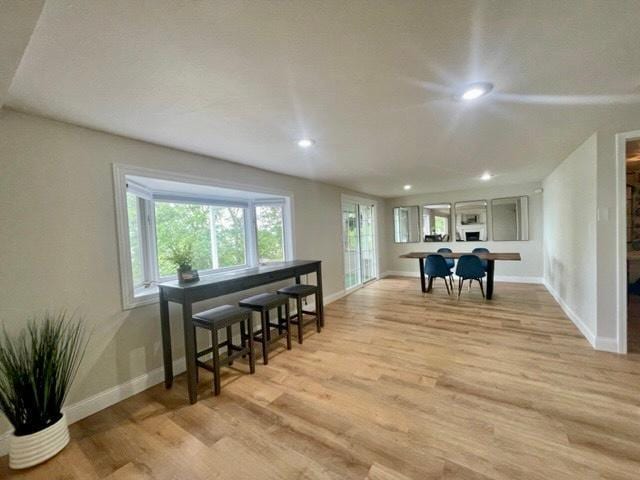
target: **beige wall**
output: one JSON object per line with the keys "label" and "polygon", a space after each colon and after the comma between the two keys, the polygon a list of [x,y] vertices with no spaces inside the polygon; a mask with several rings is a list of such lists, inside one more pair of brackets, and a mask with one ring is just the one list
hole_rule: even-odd
{"label": "beige wall", "polygon": [[[325,295],[335,294],[343,289],[340,193],[352,193],[330,185],[264,171],[202,156],[187,153],[6,110],[0,110],[0,260],[3,269],[0,278],[0,318],[11,331],[20,328],[28,316],[49,309],[67,308],[84,316],[89,327],[94,329],[86,357],[69,399],[73,403],[162,366],[157,304],[123,312],[120,291],[112,169],[113,162],[286,190],[294,193],[295,250],[297,258],[322,260]],[[182,338],[177,321],[173,323],[174,359],[183,356]],[[380,231],[384,232],[384,202],[379,201]],[[383,254],[381,272],[386,268]]]}
{"label": "beige wall", "polygon": [[[538,182],[525,184],[490,187],[467,190],[415,195],[387,200],[387,222],[389,226],[387,238],[389,271],[395,273],[418,274],[418,261],[399,258],[399,255],[413,251],[435,250],[442,247],[448,247],[455,251],[469,251],[476,247],[486,247],[493,251],[510,252],[519,252],[522,258],[522,262],[496,262],[496,277],[510,277],[514,280],[540,280],[542,276],[542,196],[533,191],[541,186]],[[398,206],[450,203],[454,204],[459,201],[482,200],[516,196],[529,195],[529,241],[450,242],[426,242],[395,244],[392,234],[393,207]],[[489,228],[491,225],[490,214],[491,210],[489,207]],[[489,239],[493,238],[489,232]]]}
{"label": "beige wall", "polygon": [[597,315],[597,295],[594,277],[596,270],[596,197],[597,135],[593,134],[561,163],[544,181],[544,276],[546,285],[563,305],[568,314],[590,341],[595,342]]}

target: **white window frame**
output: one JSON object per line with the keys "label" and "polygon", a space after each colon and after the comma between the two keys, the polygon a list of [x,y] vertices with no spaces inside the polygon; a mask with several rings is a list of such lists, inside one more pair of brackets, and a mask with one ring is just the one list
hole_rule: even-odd
{"label": "white window frame", "polygon": [[[245,208],[245,265],[198,272],[203,276],[223,273],[231,270],[236,271],[246,270],[258,266],[257,237],[257,226],[255,216],[255,206],[276,203],[283,205],[283,219],[285,260],[294,259],[293,212],[293,192],[265,188],[261,186],[249,185],[192,176],[178,173],[131,166],[113,163],[113,170],[119,261],[122,298],[122,306],[125,311],[140,306],[152,304],[158,302],[158,290],[153,284],[176,279],[175,276],[159,277],[158,273],[155,230],[154,200],[187,203],[198,203],[216,206],[235,206]],[[154,195],[143,186],[127,180],[127,176],[135,176],[230,189],[245,193],[249,192],[257,198],[234,198],[217,196],[165,195]],[[131,184],[129,189],[138,196],[138,201],[141,243],[146,286],[136,287],[133,283],[127,207],[127,183]],[[279,198],[260,198],[262,194],[279,196]]]}

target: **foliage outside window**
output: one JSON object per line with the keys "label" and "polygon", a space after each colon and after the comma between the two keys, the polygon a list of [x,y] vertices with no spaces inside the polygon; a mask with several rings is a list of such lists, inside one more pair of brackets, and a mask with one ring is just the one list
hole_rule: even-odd
{"label": "foliage outside window", "polygon": [[258,251],[259,262],[262,263],[274,261],[282,261],[285,257],[284,235],[283,212],[282,205],[259,205],[255,207]]}
{"label": "foliage outside window", "polygon": [[176,278],[175,252],[188,245],[192,262],[191,268],[198,270],[201,276],[223,270],[253,267],[265,263],[289,259],[288,227],[286,216],[288,201],[285,197],[266,196],[252,199],[251,192],[228,190],[223,194],[199,197],[179,189],[175,193],[164,190],[155,192],[141,182],[140,177],[130,180],[125,176],[125,210],[118,215],[126,215],[120,241],[124,242],[123,235],[129,243],[129,253],[123,262],[130,262],[130,276],[123,280],[123,303],[126,308],[155,301],[156,283]]}

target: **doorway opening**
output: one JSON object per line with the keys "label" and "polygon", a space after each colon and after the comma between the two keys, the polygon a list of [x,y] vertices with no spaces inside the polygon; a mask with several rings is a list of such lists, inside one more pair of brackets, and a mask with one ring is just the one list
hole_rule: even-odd
{"label": "doorway opening", "polygon": [[378,272],[376,232],[376,205],[374,201],[352,197],[342,196],[342,216],[345,289],[350,290],[361,286],[377,278]]}
{"label": "doorway opening", "polygon": [[626,265],[625,271],[626,283],[626,322],[627,352],[640,353],[640,137],[628,136],[624,140],[625,186],[625,199],[626,207],[625,212],[626,234],[625,248],[623,252]]}

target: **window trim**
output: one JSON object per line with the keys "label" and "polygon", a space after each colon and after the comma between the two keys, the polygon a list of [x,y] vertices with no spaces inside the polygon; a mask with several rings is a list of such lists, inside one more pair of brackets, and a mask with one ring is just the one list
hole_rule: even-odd
{"label": "window trim", "polygon": [[[240,271],[258,266],[257,235],[255,216],[255,205],[271,203],[283,203],[283,219],[285,259],[295,259],[295,243],[293,227],[294,205],[294,194],[290,191],[266,188],[259,186],[220,180],[174,172],[113,163],[114,194],[119,268],[123,311],[141,306],[153,304],[158,301],[158,289],[154,286],[149,287],[149,293],[136,295],[136,289],[133,283],[127,209],[127,176],[139,176],[184,183],[230,189],[257,194],[276,195],[283,198],[232,199],[224,197],[194,196],[178,195],[174,196],[156,195],[156,200],[189,203],[198,203],[222,206],[234,206],[246,208],[245,223],[245,243],[247,265],[230,267],[213,270],[201,271],[201,275],[213,275],[230,271]],[[148,231],[155,232],[155,216],[152,208],[153,196],[143,186],[135,185],[136,193],[140,189],[139,204],[142,208],[147,226],[143,230],[142,238],[146,247],[143,251],[145,268],[157,270],[157,255],[155,241],[155,234],[149,236]],[[161,277],[153,282],[161,282],[173,279],[173,277]]]}

